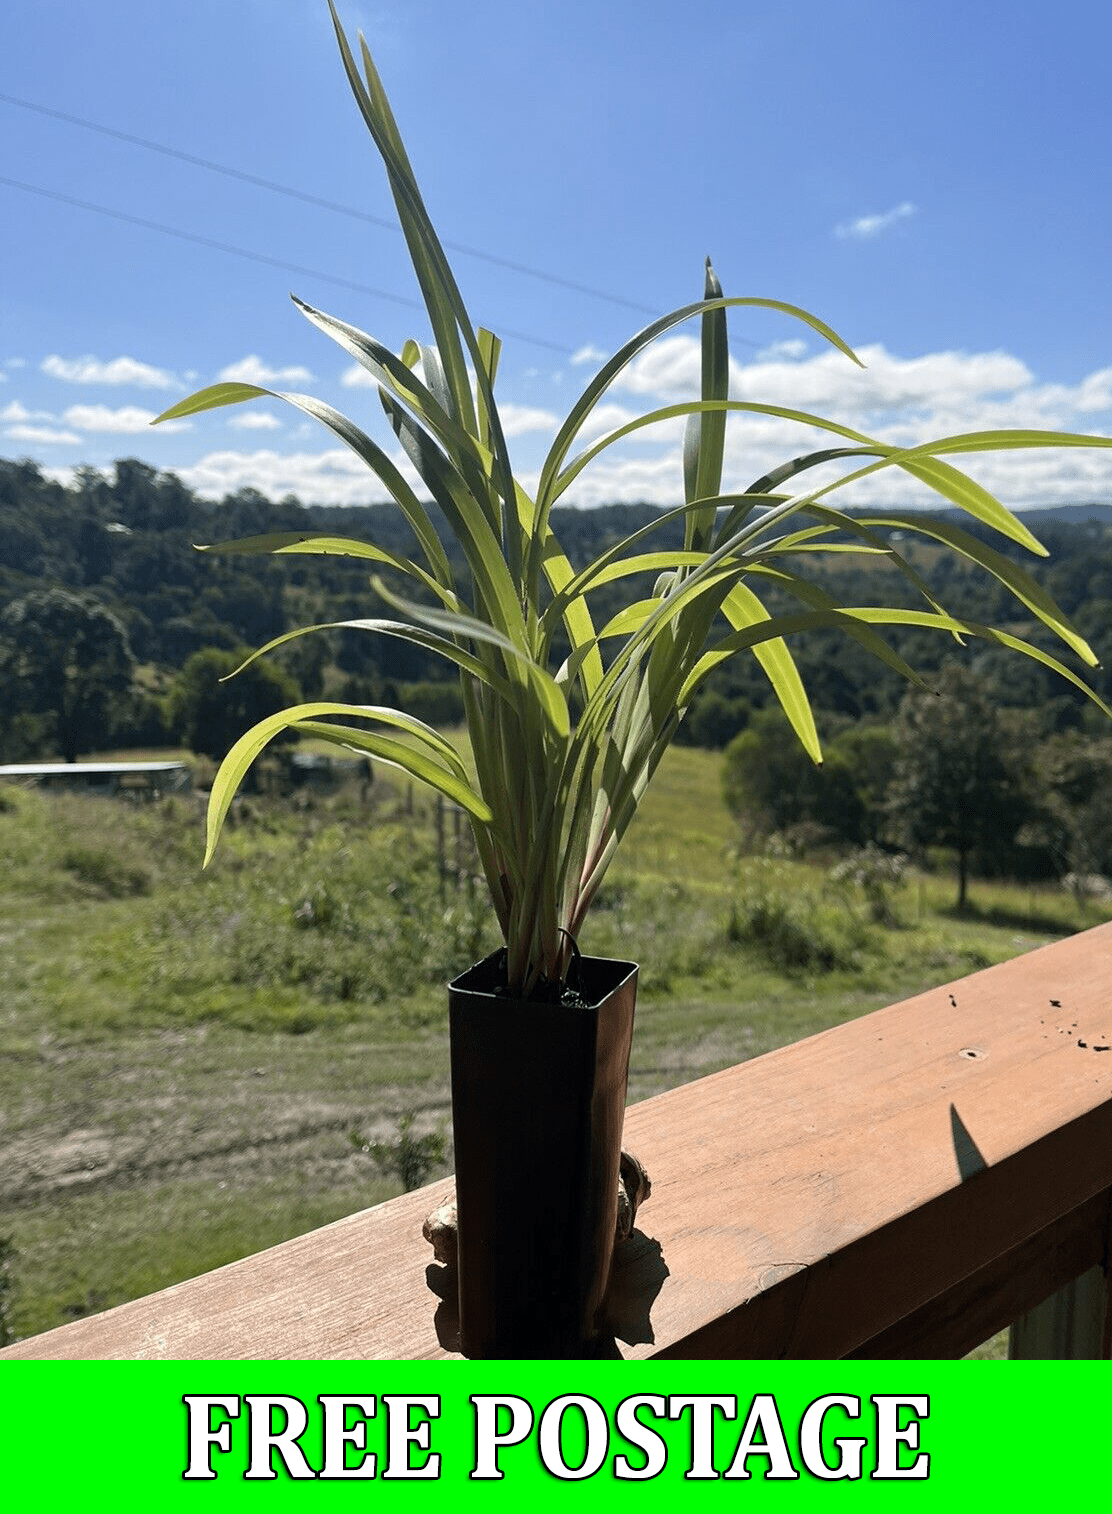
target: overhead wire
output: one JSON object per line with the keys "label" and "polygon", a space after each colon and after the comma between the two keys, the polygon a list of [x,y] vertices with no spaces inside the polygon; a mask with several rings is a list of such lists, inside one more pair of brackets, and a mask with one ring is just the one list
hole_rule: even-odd
{"label": "overhead wire", "polygon": [[[335,201],[177,148],[36,102],[0,91],[0,102],[47,116],[254,186],[401,234],[395,221],[339,201]],[[457,242],[444,241],[445,248],[508,270],[653,317],[660,313],[656,308],[615,293],[577,282],[545,270]]]}
{"label": "overhead wire", "polygon": [[[420,310],[424,308],[418,300],[360,282],[291,262],[118,210],[43,187],[0,175],[0,184],[163,234],[305,277],[311,277],[392,302]],[[545,347],[564,356],[570,355],[570,348],[536,336],[505,328],[505,334],[518,340]]]}
{"label": "overhead wire", "polygon": [[[100,134],[278,194],[400,234],[397,224],[390,219],[225,164],[37,102],[0,90],[0,102]],[[323,281],[410,308],[424,309],[419,300],[368,284],[295,263],[34,184],[0,175],[0,184],[96,214],[261,264]],[[540,281],[654,317],[661,313],[658,308],[461,243],[444,241],[448,249]],[[502,335],[567,356],[574,355],[569,347],[532,334],[502,327]],[[735,335],[733,341],[755,348],[761,344]]]}

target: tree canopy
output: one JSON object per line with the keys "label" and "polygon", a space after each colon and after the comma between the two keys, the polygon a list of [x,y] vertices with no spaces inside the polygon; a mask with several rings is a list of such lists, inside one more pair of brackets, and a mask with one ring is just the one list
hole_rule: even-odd
{"label": "tree canopy", "polygon": [[1032,812],[1030,784],[1020,746],[983,680],[957,663],[947,663],[935,680],[938,693],[914,689],[905,694],[895,726],[898,755],[888,800],[898,834],[912,847],[938,845],[954,849],[958,860],[958,910],[966,908],[970,857],[976,852],[1008,847]]}
{"label": "tree canopy", "polygon": [[856,790],[848,762],[835,750],[828,749],[825,763],[817,767],[796,739],[786,718],[779,709],[768,708],[754,715],[747,728],[732,740],[726,750],[724,768],[724,796],[729,810],[740,818],[749,833],[788,832],[801,825],[815,827],[831,839],[857,843],[864,839],[864,805]]}
{"label": "tree canopy", "polygon": [[187,660],[170,694],[171,722],[180,731],[191,750],[219,761],[246,730],[263,718],[300,701],[301,693],[294,679],[279,666],[258,660],[236,673],[250,653],[245,649],[226,651],[212,648],[194,653]]}
{"label": "tree canopy", "polygon": [[124,627],[114,614],[92,597],[55,589],[33,592],[7,605],[0,615],[0,688],[6,713],[4,724],[8,729],[22,716],[44,717],[65,762],[74,762],[81,753],[105,744],[105,736],[127,700],[135,666]]}

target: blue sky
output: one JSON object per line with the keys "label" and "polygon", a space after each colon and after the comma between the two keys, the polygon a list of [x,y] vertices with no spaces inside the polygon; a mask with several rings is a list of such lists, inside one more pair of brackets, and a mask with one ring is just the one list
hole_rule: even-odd
{"label": "blue sky", "polygon": [[[740,312],[731,318],[735,396],[815,411],[897,442],[1006,424],[1112,433],[1112,103],[1112,8],[1098,0],[1000,4],[993,0],[796,0],[792,3],[541,0],[339,0],[345,26],[366,32],[432,213],[451,254],[473,317],[506,338],[498,388],[519,472],[528,479],[593,365],[653,316],[700,296],[704,256],[711,254],[727,294],[772,296],[814,310],[862,353],[863,374],[788,319]],[[381,170],[342,76],[324,0],[39,0],[5,7],[0,88],[0,456],[32,456],[58,478],[129,455],[173,471],[210,498],[246,485],[311,501],[356,503],[384,497],[376,482],[324,432],[277,402],[226,410],[152,432],[149,417],[197,386],[230,375],[320,395],[373,428],[380,413],[373,391],[353,382],[349,360],[293,309],[290,291],[395,346],[427,334]],[[1089,451],[971,460],[968,468],[1013,506],[1112,498],[1112,454]],[[680,498],[679,429],[667,428],[604,457],[582,477],[575,502]],[[696,335],[686,328],[657,343],[612,389],[598,425],[697,392]],[[750,418],[731,428],[725,484],[740,487],[811,440],[781,421]],[[204,167],[216,164],[361,213],[355,216]],[[868,497],[912,504],[915,487],[882,475]]]}

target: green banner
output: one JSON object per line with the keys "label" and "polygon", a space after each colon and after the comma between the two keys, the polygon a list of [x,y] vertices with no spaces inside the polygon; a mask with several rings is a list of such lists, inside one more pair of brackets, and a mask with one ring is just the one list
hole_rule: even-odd
{"label": "green banner", "polygon": [[1060,1506],[1106,1503],[1112,1374],[1110,1363],[938,1362],[346,1363],[10,1363],[0,1364],[0,1402],[6,1430],[6,1507],[159,1508],[284,1507],[351,1499],[353,1484],[370,1484],[378,1507],[505,1502],[508,1508],[579,1499],[609,1500],[627,1483],[642,1507],[673,1507],[674,1497],[725,1507],[741,1486],[779,1508],[821,1508],[863,1497],[872,1508],[1025,1506],[1044,1495]]}

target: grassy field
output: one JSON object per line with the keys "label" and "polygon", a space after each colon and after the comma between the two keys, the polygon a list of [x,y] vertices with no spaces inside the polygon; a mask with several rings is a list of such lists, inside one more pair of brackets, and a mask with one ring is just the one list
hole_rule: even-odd
{"label": "grassy field", "polygon": [[[371,789],[300,801],[249,797],[240,802],[214,867],[200,874],[202,801],[183,796],[148,805],[0,790],[0,1151],[0,1237],[12,1241],[10,1330],[25,1336],[195,1274],[388,1197],[400,1188],[350,1137],[396,1141],[402,1113],[413,1112],[416,1131],[449,1131],[445,980],[494,945],[480,889],[440,876],[432,804],[391,787],[381,774]],[[638,1100],[1104,919],[1060,892],[975,885],[970,914],[955,919],[948,876],[914,878],[893,896],[894,923],[878,926],[854,888],[832,881],[829,864],[736,855],[737,834],[721,802],[716,755],[678,747],[668,755],[581,944],[587,951],[635,957],[642,965],[629,1097]]]}

